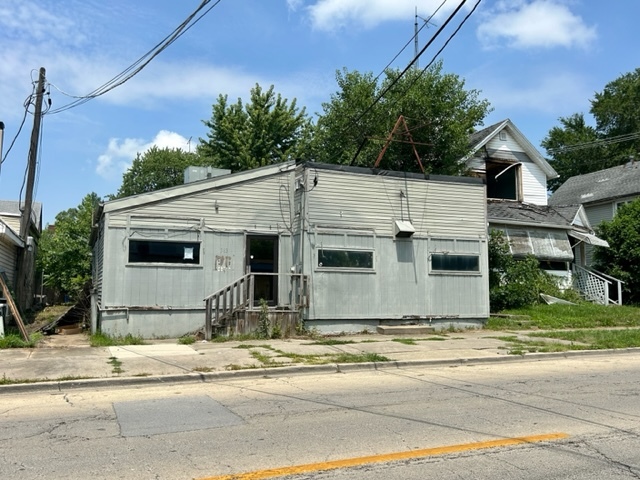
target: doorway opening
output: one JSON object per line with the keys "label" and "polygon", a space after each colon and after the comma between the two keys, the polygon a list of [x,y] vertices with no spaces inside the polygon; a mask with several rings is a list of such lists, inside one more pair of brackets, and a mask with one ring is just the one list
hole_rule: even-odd
{"label": "doorway opening", "polygon": [[271,307],[277,305],[278,293],[277,289],[278,285],[278,236],[248,235],[246,238],[246,269],[247,273],[255,273],[254,292],[255,304],[259,304],[260,299],[264,299]]}

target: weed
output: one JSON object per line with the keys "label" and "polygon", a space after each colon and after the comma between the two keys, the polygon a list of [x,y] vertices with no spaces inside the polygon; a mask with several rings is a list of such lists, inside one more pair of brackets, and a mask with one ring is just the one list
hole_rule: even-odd
{"label": "weed", "polygon": [[119,374],[124,372],[124,370],[120,367],[122,366],[122,362],[115,357],[110,357],[108,362],[107,363],[111,364],[113,366],[112,373]]}
{"label": "weed", "polygon": [[415,339],[409,338],[394,338],[392,341],[399,343],[401,343],[407,345],[416,345],[417,343]]}
{"label": "weed", "polygon": [[0,337],[0,349],[15,348],[34,348],[39,342],[42,338],[42,333],[37,333],[31,334],[28,341],[25,341],[20,334],[13,332],[7,333],[4,337]]}
{"label": "weed", "polygon": [[356,343],[355,341],[351,340],[341,340],[330,338],[325,338],[327,339],[318,340],[308,344],[306,345],[341,345],[352,344]]}
{"label": "weed", "polygon": [[377,362],[387,362],[391,360],[384,356],[374,353],[351,354],[347,353],[342,353],[334,356],[333,361],[337,363],[354,363]]}
{"label": "weed", "polygon": [[145,343],[141,336],[135,336],[128,334],[125,336],[113,336],[100,332],[90,335],[90,343],[92,347],[120,346],[125,345],[144,345]]}
{"label": "weed", "polygon": [[260,310],[258,322],[258,329],[257,333],[259,338],[270,338],[270,332],[271,326],[269,316],[269,312],[268,305],[265,299],[261,298],[260,301]]}
{"label": "weed", "polygon": [[274,339],[281,338],[282,338],[282,330],[281,325],[279,322],[275,322],[272,327],[271,332],[270,338]]}
{"label": "weed", "polygon": [[178,338],[178,343],[184,345],[190,345],[194,343],[195,343],[196,340],[194,336],[190,335],[188,335]]}

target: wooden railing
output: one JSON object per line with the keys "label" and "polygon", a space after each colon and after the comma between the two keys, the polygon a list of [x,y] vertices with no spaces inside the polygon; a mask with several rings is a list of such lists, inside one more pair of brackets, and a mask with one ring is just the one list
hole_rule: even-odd
{"label": "wooden railing", "polygon": [[279,307],[296,313],[300,308],[308,306],[308,276],[300,274],[252,273],[245,275],[228,285],[210,295],[205,298],[205,339],[210,341],[214,327],[219,327],[228,319],[232,318],[236,312],[257,310],[261,307],[256,304],[255,293],[255,280],[257,276],[272,276],[277,283],[281,277],[288,277],[291,281],[289,292],[289,301]]}
{"label": "wooden railing", "polygon": [[[587,300],[597,303],[605,305],[613,304],[622,305],[622,281],[598,271],[586,269],[577,265],[573,265],[574,286],[580,291]],[[615,282],[617,289],[617,298],[612,298],[610,294],[610,289]]]}

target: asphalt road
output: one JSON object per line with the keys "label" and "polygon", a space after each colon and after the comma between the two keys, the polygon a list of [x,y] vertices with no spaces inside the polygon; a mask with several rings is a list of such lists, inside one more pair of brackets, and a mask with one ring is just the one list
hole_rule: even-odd
{"label": "asphalt road", "polygon": [[[640,354],[593,356],[535,362],[321,374],[284,377],[258,377],[208,384],[180,384],[138,388],[72,389],[67,391],[0,395],[0,479],[162,479],[221,478],[225,475],[259,472],[235,478],[269,478],[267,470],[285,466],[284,474],[297,473],[293,478],[334,479],[585,479],[640,478]],[[535,442],[536,437],[551,434],[560,437]],[[529,442],[511,445],[515,437],[527,437]],[[438,448],[454,446],[448,454]],[[494,441],[505,442],[506,446],[491,445]]]}

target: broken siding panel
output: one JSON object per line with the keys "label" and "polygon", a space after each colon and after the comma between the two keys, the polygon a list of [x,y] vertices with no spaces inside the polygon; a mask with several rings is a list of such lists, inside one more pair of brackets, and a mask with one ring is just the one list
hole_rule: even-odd
{"label": "broken siding panel", "polygon": [[412,179],[400,179],[391,177],[350,174],[339,172],[320,171],[318,186],[309,193],[309,223],[321,226],[335,226],[345,228],[367,228],[374,229],[377,235],[393,235],[392,223],[394,219],[411,219],[418,235],[423,234],[477,235],[486,228],[484,186]]}
{"label": "broken siding panel", "polygon": [[181,218],[202,219],[207,227],[218,229],[253,230],[266,230],[274,233],[291,227],[289,194],[290,190],[290,181],[288,172],[273,176],[254,180],[223,188],[163,201],[152,204],[111,213],[111,226],[126,226],[127,215],[133,215],[139,218],[147,217],[159,224]]}

